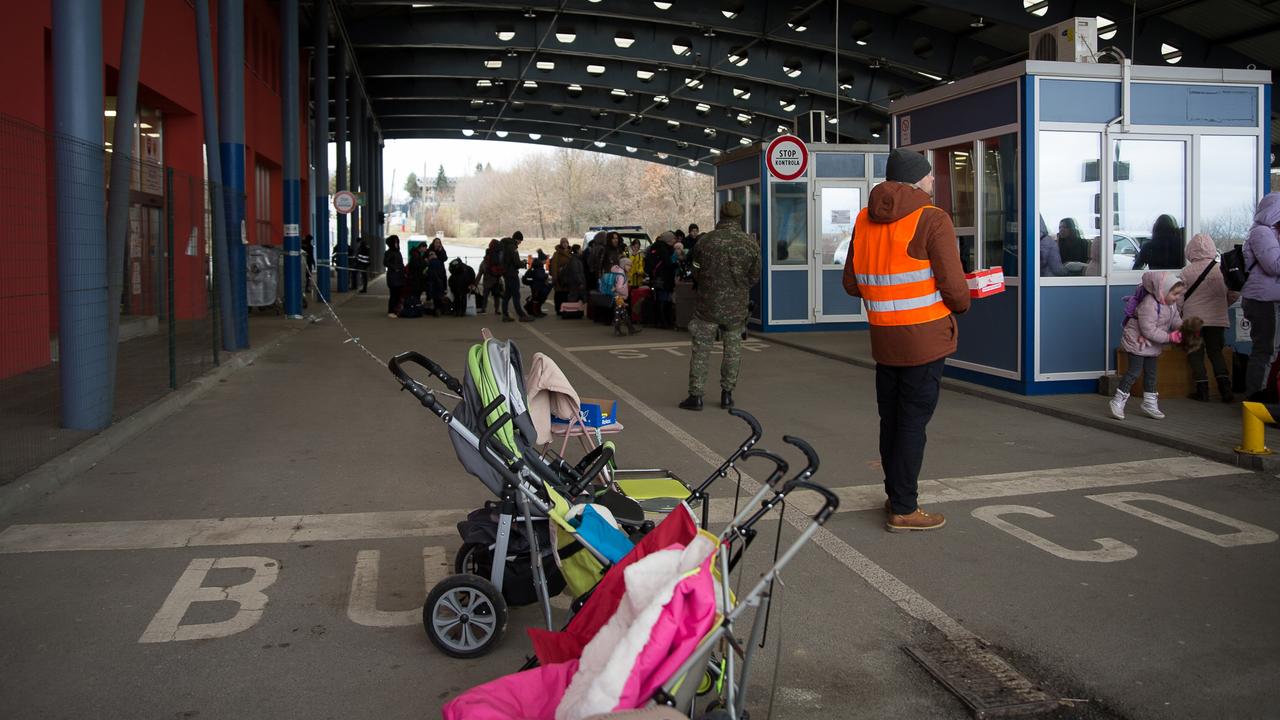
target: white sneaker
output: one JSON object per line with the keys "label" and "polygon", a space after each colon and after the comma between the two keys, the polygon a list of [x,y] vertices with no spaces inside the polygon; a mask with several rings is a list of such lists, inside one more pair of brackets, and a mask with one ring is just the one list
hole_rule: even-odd
{"label": "white sneaker", "polygon": [[390,318],[394,319],[399,318],[397,317],[399,316],[394,313],[388,313],[387,317]]}
{"label": "white sneaker", "polygon": [[1121,420],[1125,419],[1124,408],[1130,396],[1128,392],[1117,390],[1115,394],[1109,403],[1111,415],[1116,419]]}
{"label": "white sneaker", "polygon": [[1160,410],[1158,406],[1158,393],[1144,393],[1141,408],[1146,415],[1154,419],[1164,419],[1165,415]]}

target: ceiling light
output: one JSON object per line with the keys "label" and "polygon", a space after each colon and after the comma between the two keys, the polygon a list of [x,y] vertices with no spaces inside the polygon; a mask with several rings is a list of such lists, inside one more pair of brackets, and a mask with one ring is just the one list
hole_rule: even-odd
{"label": "ceiling light", "polygon": [[628,97],[628,93],[625,89],[615,88],[611,90],[611,95],[617,97]]}
{"label": "ceiling light", "polygon": [[837,116],[833,116],[827,120],[828,125],[829,124],[834,125],[838,123],[838,118]]}
{"label": "ceiling light", "polygon": [[1031,14],[1038,16],[1045,16],[1048,10],[1048,0],[1023,0],[1024,10]]}
{"label": "ceiling light", "polygon": [[695,110],[700,113],[706,113],[710,111],[711,107],[708,103],[699,103],[695,106]]}
{"label": "ceiling light", "polygon": [[749,99],[751,95],[751,91],[750,88],[744,87],[737,87],[735,86],[732,91],[733,96],[736,98],[745,99]]}
{"label": "ceiling light", "polygon": [[752,144],[753,141],[749,138],[744,137],[739,139],[739,143],[744,146]]}
{"label": "ceiling light", "polygon": [[1116,34],[1118,30],[1116,23],[1108,18],[1101,16],[1096,17],[1098,32],[1098,38],[1105,40],[1112,39]]}
{"label": "ceiling light", "polygon": [[517,57],[518,53],[514,48],[507,48],[505,52],[508,57]]}
{"label": "ceiling light", "polygon": [[697,78],[689,77],[685,79],[685,86],[690,88],[696,90],[702,89],[704,85],[702,81]]}
{"label": "ceiling light", "polygon": [[793,64],[789,63],[783,65],[783,71],[786,76],[790,78],[795,78],[801,75],[803,69],[798,61]]}
{"label": "ceiling light", "polygon": [[663,160],[668,159],[669,155],[663,152],[659,152],[655,154],[658,158]]}
{"label": "ceiling light", "polygon": [[746,66],[749,60],[748,53],[745,49],[738,48],[734,48],[727,57],[730,63],[738,67]]}
{"label": "ceiling light", "polygon": [[852,84],[848,82],[842,82],[839,86],[840,91],[851,91],[853,88]]}
{"label": "ceiling light", "polygon": [[1163,42],[1161,46],[1161,53],[1164,60],[1170,64],[1176,64],[1180,62],[1182,58],[1182,51],[1178,48]]}
{"label": "ceiling light", "polygon": [[475,131],[471,129],[463,129],[462,134],[466,137],[472,137],[475,133]]}
{"label": "ceiling light", "polygon": [[716,33],[712,27],[708,26],[703,29],[703,33],[704,37],[715,37]]}
{"label": "ceiling light", "polygon": [[536,14],[532,8],[525,8],[523,15],[526,18],[536,18]]}
{"label": "ceiling light", "polygon": [[474,99],[470,101],[471,107],[483,106],[485,103],[485,101],[481,99]]}
{"label": "ceiling light", "polygon": [[605,66],[601,65],[593,64],[589,64],[586,69],[587,73],[594,76],[599,76],[604,74],[606,70]]}
{"label": "ceiling light", "polygon": [[642,81],[647,82],[651,80],[655,75],[654,71],[646,70],[636,70],[636,77]]}
{"label": "ceiling light", "polygon": [[687,161],[689,166],[695,166],[697,165],[699,161],[691,158]]}
{"label": "ceiling light", "polygon": [[721,155],[721,151],[718,149],[713,148],[709,150],[711,151],[710,152],[713,156],[717,156]]}
{"label": "ceiling light", "polygon": [[785,133],[789,132],[790,128],[788,126],[779,124],[776,128],[776,131],[780,133]]}
{"label": "ceiling light", "polygon": [[870,137],[877,138],[881,137],[881,134],[878,132],[872,132]]}
{"label": "ceiling light", "polygon": [[571,143],[573,140],[573,138],[564,136],[562,136],[562,141],[566,143]]}
{"label": "ceiling light", "polygon": [[796,106],[795,100],[788,98],[784,98],[779,100],[779,104],[781,108],[785,111],[790,112],[795,110]]}
{"label": "ceiling light", "polygon": [[536,69],[544,72],[548,72],[554,70],[556,64],[552,61],[547,61],[537,61],[535,64]]}
{"label": "ceiling light", "polygon": [[753,121],[753,116],[747,113],[739,113],[735,116],[739,123],[749,124]]}
{"label": "ceiling light", "polygon": [[737,18],[739,13],[733,10],[726,10],[721,11],[723,16],[727,19],[733,20]]}
{"label": "ceiling light", "polygon": [[496,31],[496,35],[499,40],[505,42],[512,40],[516,34],[513,29],[501,28]]}
{"label": "ceiling light", "polygon": [[883,66],[880,58],[873,58],[870,62],[868,66],[871,69],[879,69]]}
{"label": "ceiling light", "polygon": [[717,133],[717,129],[710,127],[704,127],[703,130],[705,135],[709,137],[714,137]]}
{"label": "ceiling light", "polygon": [[631,153],[635,153],[637,150],[637,148],[633,146],[625,146],[625,148],[626,152]]}
{"label": "ceiling light", "polygon": [[481,79],[476,81],[476,86],[478,87],[485,88],[492,87],[493,83],[487,79]]}
{"label": "ceiling light", "polygon": [[508,131],[502,130],[494,132],[498,138],[505,138],[509,135]]}
{"label": "ceiling light", "polygon": [[523,87],[527,90],[535,90],[538,86],[535,80],[524,80]]}
{"label": "ceiling light", "polygon": [[672,7],[673,3],[668,1],[662,0],[654,0],[653,4],[657,9],[666,11]]}
{"label": "ceiling light", "polygon": [[576,33],[570,29],[566,29],[561,31],[556,32],[555,36],[558,41],[564,44],[572,44],[576,39]]}
{"label": "ceiling light", "polygon": [[969,27],[976,29],[981,29],[985,27],[985,22],[983,16],[978,16],[970,22]]}
{"label": "ceiling light", "polygon": [[675,120],[667,120],[667,125],[672,128],[675,129],[680,127],[680,122]]}
{"label": "ceiling light", "polygon": [[531,133],[527,136],[532,140],[540,140],[542,136],[543,135],[535,133]]}
{"label": "ceiling light", "polygon": [[808,29],[806,24],[808,20],[807,16],[802,16],[787,23],[788,27],[797,32],[804,32]]}
{"label": "ceiling light", "polygon": [[602,141],[595,141],[593,144],[598,148],[604,148],[606,144]]}
{"label": "ceiling light", "polygon": [[570,84],[567,88],[569,92],[573,93],[574,92],[581,93],[583,89],[579,84],[573,83],[575,84]]}
{"label": "ceiling light", "polygon": [[691,46],[684,41],[680,40],[672,43],[671,48],[673,53],[678,56],[682,56],[689,52]]}
{"label": "ceiling light", "polygon": [[940,81],[942,78],[939,76],[924,72],[920,71],[917,71],[918,74],[926,78],[936,81]]}
{"label": "ceiling light", "polygon": [[630,48],[635,42],[634,36],[629,32],[620,32],[615,35],[614,40],[616,46],[625,49]]}
{"label": "ceiling light", "polygon": [[669,103],[669,98],[664,95],[659,95],[654,98],[655,103],[662,104],[660,105],[665,105]]}
{"label": "ceiling light", "polygon": [[857,40],[855,41],[858,46],[867,46],[868,43],[864,40]]}
{"label": "ceiling light", "polygon": [[104,117],[117,117],[117,111],[113,109],[104,110]]}
{"label": "ceiling light", "polygon": [[503,63],[502,59],[495,56],[492,56],[484,61],[484,67],[488,69],[498,69],[502,68]]}

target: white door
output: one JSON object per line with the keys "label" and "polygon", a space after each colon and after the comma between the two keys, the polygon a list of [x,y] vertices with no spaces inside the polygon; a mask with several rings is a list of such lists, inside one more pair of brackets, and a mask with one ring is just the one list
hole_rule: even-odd
{"label": "white door", "polygon": [[865,312],[860,301],[847,295],[843,288],[842,276],[855,220],[862,208],[866,192],[866,182],[852,181],[818,181],[815,186],[813,231],[815,235],[810,263],[813,293],[812,303],[815,321],[830,322],[846,322],[865,321]]}

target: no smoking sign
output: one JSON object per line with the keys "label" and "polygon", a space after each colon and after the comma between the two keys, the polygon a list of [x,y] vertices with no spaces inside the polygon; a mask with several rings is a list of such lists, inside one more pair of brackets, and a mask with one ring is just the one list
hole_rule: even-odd
{"label": "no smoking sign", "polygon": [[807,171],[808,159],[808,152],[803,140],[793,135],[782,135],[771,142],[766,152],[766,161],[770,174],[779,180],[790,181],[800,177]]}

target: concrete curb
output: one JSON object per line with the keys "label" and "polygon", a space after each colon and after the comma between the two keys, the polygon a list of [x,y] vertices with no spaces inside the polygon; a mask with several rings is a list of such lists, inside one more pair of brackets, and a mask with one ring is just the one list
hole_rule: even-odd
{"label": "concrete curb", "polygon": [[[223,360],[219,366],[133,414],[114,423],[109,427],[67,451],[0,487],[0,517],[9,515],[31,502],[57,491],[70,479],[91,468],[113,452],[206,394],[240,369],[250,366],[262,355],[280,346],[310,325],[310,321],[302,320],[297,327],[288,329],[265,345],[234,353]],[[355,295],[350,294],[332,303],[338,307]]]}
{"label": "concrete curb", "polygon": [[[1040,404],[1020,396],[945,377],[942,386],[953,391],[1034,412],[1059,419],[1160,445],[1252,471],[1280,472],[1280,456],[1259,456],[1237,453],[1233,449],[1199,443],[1149,430],[1137,424],[1118,422],[1106,417],[1084,414],[1068,409]],[[863,368],[875,369],[873,361],[809,347],[781,338],[776,334],[764,334],[751,331],[751,335],[771,343]]]}

